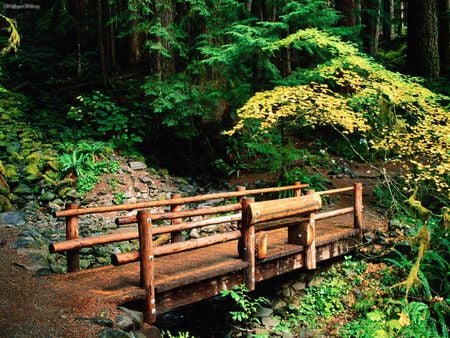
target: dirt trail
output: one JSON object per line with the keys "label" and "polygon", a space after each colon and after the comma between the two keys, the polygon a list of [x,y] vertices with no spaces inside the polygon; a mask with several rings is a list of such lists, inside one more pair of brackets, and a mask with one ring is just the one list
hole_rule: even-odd
{"label": "dirt trail", "polygon": [[18,230],[7,228],[0,228],[0,337],[93,337],[103,328],[87,320],[78,319],[76,318],[97,317],[103,314],[110,317],[116,310],[100,307],[86,295],[68,294],[69,290],[57,289],[43,277],[33,277],[31,273],[23,267],[30,263],[28,258],[17,254],[15,250],[10,248],[18,234]]}

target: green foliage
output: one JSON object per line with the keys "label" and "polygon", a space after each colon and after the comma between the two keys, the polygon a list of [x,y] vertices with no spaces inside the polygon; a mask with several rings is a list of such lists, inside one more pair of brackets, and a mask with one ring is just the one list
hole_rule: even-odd
{"label": "green foliage", "polygon": [[[387,160],[404,160],[410,163],[403,178],[406,189],[412,189],[416,186],[426,186],[429,195],[435,195],[437,200],[436,207],[442,206],[448,198],[449,176],[449,115],[443,105],[448,98],[433,93],[421,85],[419,80],[395,73],[389,71],[366,56],[360,54],[355,46],[325,32],[314,29],[304,29],[272,44],[269,49],[273,52],[285,49],[299,41],[313,50],[321,50],[328,55],[328,61],[320,64],[312,69],[299,69],[301,76],[296,77],[298,85],[286,87],[281,86],[269,91],[256,93],[238,112],[239,119],[233,129],[227,132],[228,135],[237,134],[245,139],[256,138],[260,135],[282,133],[288,125],[292,131],[307,127],[327,126],[344,136],[352,134],[355,139],[365,139],[371,151],[376,151]],[[260,126],[255,137],[255,124]]]}
{"label": "green foliage", "polygon": [[[390,337],[394,336],[409,337],[448,337],[448,329],[446,320],[450,313],[450,302],[448,280],[450,244],[448,238],[448,230],[446,226],[444,217],[432,217],[425,223],[409,216],[400,216],[401,222],[405,223],[410,222],[405,227],[410,233],[408,240],[410,251],[406,250],[394,249],[393,254],[384,260],[391,265],[382,272],[378,288],[385,289],[384,293],[375,298],[365,295],[364,302],[358,302],[354,306],[359,318],[344,325],[339,332],[342,337]],[[401,243],[404,248],[405,243]]]}
{"label": "green foliage", "polygon": [[[316,172],[311,174],[307,170],[298,168],[291,169],[293,170],[283,172],[283,173],[278,182],[278,186],[292,185],[296,182],[300,182],[303,184],[309,184],[309,189],[313,189],[317,191],[322,191],[327,189],[327,184],[331,183],[327,178]],[[279,196],[284,197],[291,196],[292,192],[282,192]]]}
{"label": "green foliage", "polygon": [[249,322],[247,321],[259,322],[258,318],[254,317],[254,315],[261,306],[269,302],[267,298],[261,297],[254,299],[252,299],[249,294],[249,290],[243,285],[236,285],[230,290],[225,289],[221,291],[221,297],[231,297],[235,302],[238,310],[234,311],[230,311],[231,316],[233,320],[239,323]]}
{"label": "green foliage", "polygon": [[178,332],[177,334],[173,334],[169,331],[164,330],[162,333],[162,337],[173,338],[193,338],[196,336],[192,336],[189,332]]}
{"label": "green foliage", "polygon": [[100,142],[81,142],[77,144],[65,143],[60,145],[61,149],[63,152],[59,159],[61,173],[63,176],[76,178],[76,187],[79,194],[83,195],[93,189],[98,182],[101,175],[118,171],[118,163],[105,158],[105,155],[112,152],[112,150],[107,143]]}
{"label": "green foliage", "polygon": [[297,305],[289,305],[289,311],[281,320],[276,330],[282,332],[288,330],[292,332],[296,332],[303,326],[313,329],[317,328],[325,321],[344,312],[348,307],[347,305],[350,299],[350,291],[361,283],[361,275],[366,270],[366,266],[365,262],[352,261],[350,257],[346,257],[345,261],[340,268],[333,267],[329,270],[314,277],[320,279],[320,284],[308,287],[300,298]]}
{"label": "green foliage", "polygon": [[142,132],[133,127],[139,125],[139,118],[125,108],[118,105],[108,96],[96,90],[92,95],[82,96],[77,97],[79,105],[70,107],[67,117],[77,122],[82,131],[81,137],[94,137],[98,139],[103,139],[111,143],[116,147],[125,151],[134,149],[138,143],[142,141],[142,137],[140,136]]}

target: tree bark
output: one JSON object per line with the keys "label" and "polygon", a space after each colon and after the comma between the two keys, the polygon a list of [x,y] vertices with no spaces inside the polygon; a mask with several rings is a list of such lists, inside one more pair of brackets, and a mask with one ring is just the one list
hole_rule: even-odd
{"label": "tree bark", "polygon": [[394,0],[384,0],[384,5],[383,26],[383,37],[385,41],[391,41],[394,37],[395,32],[393,23],[394,19]]}
{"label": "tree bark", "polygon": [[366,51],[371,55],[376,55],[378,51],[378,47],[380,27],[380,18],[381,4],[381,0],[367,0],[365,3],[365,8],[363,8],[362,22],[364,26],[363,33],[363,43]]}
{"label": "tree bark", "polygon": [[98,42],[99,60],[101,69],[101,73],[103,84],[105,88],[108,86],[108,78],[107,74],[105,54],[103,38],[103,30],[102,9],[102,5],[101,0],[97,0],[97,30],[98,30],[97,34]]}
{"label": "tree bark", "polygon": [[356,4],[354,0],[335,0],[335,9],[343,14],[342,15],[342,16],[338,23],[339,25],[346,26],[354,26],[356,23]]}
{"label": "tree bark", "polygon": [[440,66],[442,75],[449,75],[450,73],[450,18],[450,0],[439,0],[439,15],[438,19],[439,23],[439,46]]}
{"label": "tree bark", "polygon": [[409,72],[415,75],[434,78],[439,76],[440,72],[440,66],[438,42],[438,29],[437,6],[437,0],[409,0],[408,5],[408,36],[407,63]]}

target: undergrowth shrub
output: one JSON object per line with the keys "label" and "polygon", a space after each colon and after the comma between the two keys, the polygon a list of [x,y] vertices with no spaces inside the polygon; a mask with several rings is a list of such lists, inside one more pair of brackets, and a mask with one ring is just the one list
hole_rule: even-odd
{"label": "undergrowth shrub", "polygon": [[89,142],[83,141],[76,144],[67,142],[60,144],[60,148],[63,152],[59,159],[60,167],[60,171],[63,177],[73,178],[76,183],[77,194],[83,195],[93,189],[98,182],[101,175],[108,173],[114,173],[118,171],[119,167],[118,162],[108,159],[107,155],[113,152],[111,146],[103,142]]}

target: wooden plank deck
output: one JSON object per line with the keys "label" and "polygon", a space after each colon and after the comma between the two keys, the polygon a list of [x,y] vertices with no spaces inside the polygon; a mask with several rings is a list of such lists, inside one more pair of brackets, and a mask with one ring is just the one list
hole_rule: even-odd
{"label": "wooden plank deck", "polygon": [[[155,258],[155,273],[157,313],[160,314],[171,310],[217,294],[224,288],[229,288],[235,285],[242,284],[244,279],[244,270],[248,264],[238,258],[237,240],[208,247]],[[139,262],[116,267],[110,266],[62,275],[55,275],[47,277],[54,283],[66,283],[82,293],[89,294],[100,302],[120,304],[145,298],[145,291],[139,287]],[[267,257],[263,260],[257,261],[256,272],[256,282],[262,281],[304,267],[304,247],[287,243],[287,228],[269,231],[268,252]],[[355,237],[357,233],[353,227],[353,215],[351,214],[316,222],[316,243],[317,261],[321,261],[345,254],[352,250],[356,242]]]}

